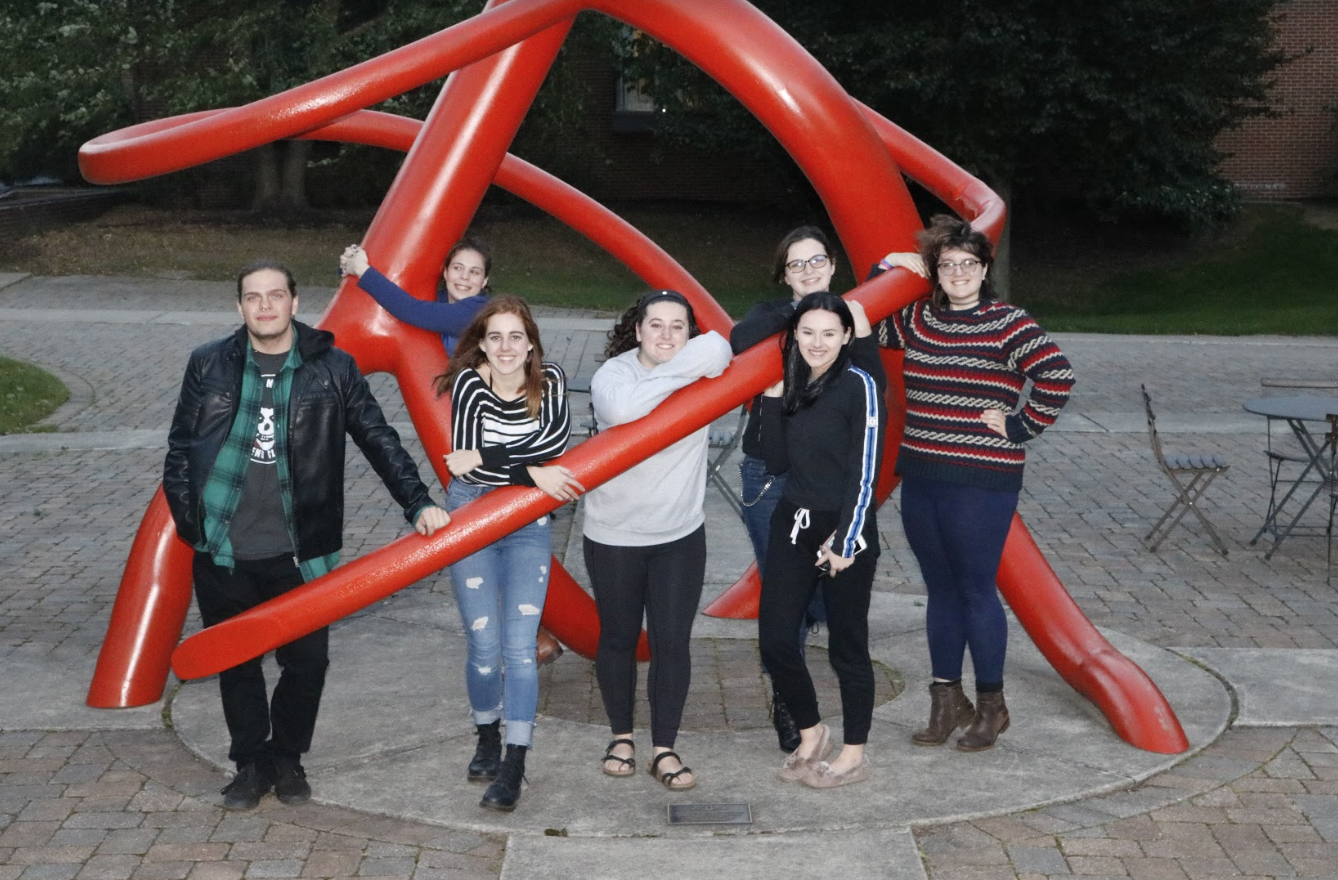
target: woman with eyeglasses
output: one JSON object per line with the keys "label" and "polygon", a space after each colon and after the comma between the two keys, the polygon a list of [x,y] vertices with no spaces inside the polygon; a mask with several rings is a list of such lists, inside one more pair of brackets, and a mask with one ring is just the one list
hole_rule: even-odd
{"label": "woman with eyeglasses", "polygon": [[[704,504],[708,450],[708,427],[702,427],[586,494],[583,540],[584,561],[590,577],[600,624],[595,672],[613,735],[599,763],[608,776],[627,777],[635,773],[634,711],[637,680],[636,650],[644,616],[651,655],[647,681],[653,753],[647,770],[671,792],[692,789],[698,780],[674,750],[691,676],[690,636],[704,582],[706,555]],[[645,417],[674,392],[702,378],[720,376],[732,359],[728,342],[716,332],[700,333],[689,300],[673,290],[654,290],[628,309],[609,335],[605,361],[591,379],[591,398],[600,431]]]}
{"label": "woman with eyeglasses", "polygon": [[[896,467],[901,480],[903,526],[927,588],[926,624],[932,671],[929,725],[911,736],[916,745],[941,746],[957,728],[966,727],[956,747],[969,752],[989,749],[1010,724],[1003,693],[1007,625],[995,578],[1022,484],[1026,444],[1055,422],[1075,383],[1071,365],[1057,346],[1025,311],[998,301],[988,276],[994,255],[989,239],[961,219],[940,215],[918,236],[919,253],[892,253],[881,261],[879,269],[905,268],[933,281],[932,292],[879,324],[880,345],[905,350],[906,425]],[[964,694],[961,679],[965,651],[969,645],[975,674],[976,704]],[[1021,395],[1028,379],[1034,384],[1025,402]]]}
{"label": "woman with eyeglasses", "polygon": [[[757,303],[730,331],[730,344],[736,355],[785,329],[801,299],[808,294],[828,290],[836,267],[828,239],[821,229],[805,224],[789,232],[780,242],[775,253],[772,277],[773,283],[787,285],[789,296]],[[768,472],[763,456],[759,415],[761,399],[759,394],[752,402],[741,445],[744,455],[741,463],[742,515],[755,555],[759,576],[765,575],[771,517],[785,489],[786,475]],[[773,687],[772,700],[772,718],[780,749],[791,754],[800,743],[799,731],[790,712]],[[819,589],[797,633],[801,654],[810,620],[824,620],[825,614]]]}
{"label": "woman with eyeglasses", "polygon": [[[773,515],[758,615],[759,641],[763,659],[800,732],[801,744],[787,756],[778,775],[783,782],[800,781],[812,788],[833,788],[865,781],[872,775],[865,749],[874,709],[875,679],[869,651],[868,614],[879,549],[875,498],[887,413],[883,398],[886,380],[872,330],[861,306],[825,291],[806,295],[794,310],[783,340],[783,381],[765,391],[760,409],[762,447],[769,472],[787,475],[784,492]],[[828,653],[840,685],[843,745],[836,757],[826,760],[833,745],[831,729],[821,721],[813,682],[794,635],[820,582],[828,615]]]}

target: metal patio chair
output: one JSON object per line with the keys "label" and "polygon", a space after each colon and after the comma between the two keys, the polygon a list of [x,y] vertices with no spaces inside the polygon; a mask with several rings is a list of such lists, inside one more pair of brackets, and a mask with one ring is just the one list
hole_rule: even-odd
{"label": "metal patio chair", "polygon": [[1228,555],[1227,547],[1200,508],[1198,502],[1214,479],[1229,468],[1228,464],[1217,454],[1165,454],[1156,427],[1156,416],[1146,387],[1141,385],[1152,451],[1160,467],[1176,490],[1176,497],[1144,539],[1154,553],[1165,538],[1182,520],[1186,513],[1192,512],[1207,531],[1216,548],[1224,557]]}

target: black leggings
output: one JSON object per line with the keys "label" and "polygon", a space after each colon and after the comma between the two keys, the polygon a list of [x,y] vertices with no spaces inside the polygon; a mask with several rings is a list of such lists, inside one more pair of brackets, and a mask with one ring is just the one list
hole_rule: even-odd
{"label": "black leggings", "polygon": [[664,544],[645,546],[613,546],[583,538],[584,559],[592,584],[601,627],[595,671],[613,734],[631,732],[634,727],[634,705],[637,680],[636,653],[644,611],[651,655],[647,685],[651,716],[652,744],[657,747],[673,748],[689,687],[691,674],[690,637],[704,581],[706,554],[704,525],[684,538]]}
{"label": "black leggings", "polygon": [[[819,548],[839,524],[836,512],[809,511],[809,524],[790,539],[799,507],[783,498],[773,516],[758,619],[761,653],[775,688],[801,730],[816,726],[821,720],[814,685],[794,636],[822,576],[815,565]],[[879,549],[875,518],[869,515],[863,533],[868,547],[856,555],[852,565],[837,575],[822,580],[829,635],[828,647],[831,664],[837,675],[842,699],[844,743],[859,746],[868,740],[874,703],[874,676],[868,646],[868,610]]]}

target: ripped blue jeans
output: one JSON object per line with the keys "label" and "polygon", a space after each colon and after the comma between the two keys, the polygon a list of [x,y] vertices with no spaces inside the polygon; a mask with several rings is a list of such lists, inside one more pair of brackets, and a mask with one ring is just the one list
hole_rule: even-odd
{"label": "ripped blue jeans", "polygon": [[[503,719],[506,744],[530,746],[538,700],[538,672],[536,662],[536,637],[547,592],[551,554],[549,516],[545,516],[448,567],[468,642],[466,682],[475,724],[482,725]],[[452,512],[496,488],[451,481],[447,494],[447,510]]]}

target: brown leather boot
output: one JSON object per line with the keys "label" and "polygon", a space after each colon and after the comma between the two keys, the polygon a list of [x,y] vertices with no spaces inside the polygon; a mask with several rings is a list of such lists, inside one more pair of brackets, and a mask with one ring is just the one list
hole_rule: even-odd
{"label": "brown leather boot", "polygon": [[542,666],[552,663],[565,653],[563,647],[554,635],[542,626],[538,630],[536,644],[536,665]]}
{"label": "brown leather boot", "polygon": [[975,708],[963,692],[961,681],[951,683],[945,682],[934,682],[930,684],[931,707],[928,727],[913,734],[912,741],[915,745],[934,746],[943,744],[954,731],[971,723],[975,715]]}
{"label": "brown leather boot", "polygon": [[977,692],[977,710],[975,718],[957,742],[957,748],[962,751],[971,752],[986,750],[993,746],[997,737],[1008,729],[1010,722],[1009,715],[1002,692],[978,693]]}

